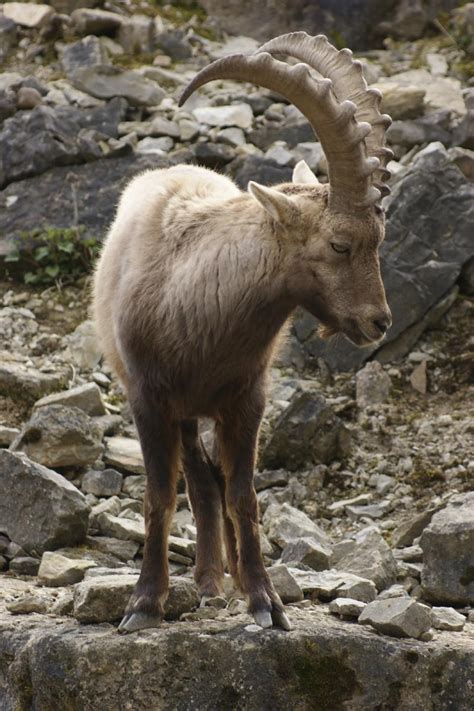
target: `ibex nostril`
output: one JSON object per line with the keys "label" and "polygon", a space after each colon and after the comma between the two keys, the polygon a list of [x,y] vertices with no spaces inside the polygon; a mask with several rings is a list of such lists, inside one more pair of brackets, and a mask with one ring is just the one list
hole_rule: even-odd
{"label": "ibex nostril", "polygon": [[389,327],[390,323],[390,321],[386,318],[383,318],[379,319],[375,319],[373,322],[377,329],[383,334],[385,334]]}

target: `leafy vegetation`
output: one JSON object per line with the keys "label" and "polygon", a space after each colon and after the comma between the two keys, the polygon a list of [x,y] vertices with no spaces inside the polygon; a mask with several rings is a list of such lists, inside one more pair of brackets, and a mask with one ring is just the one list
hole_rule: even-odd
{"label": "leafy vegetation", "polygon": [[21,233],[10,253],[5,257],[5,262],[18,264],[23,274],[24,282],[31,285],[48,286],[55,285],[59,286],[72,283],[85,274],[90,272],[100,247],[98,241],[94,238],[84,236],[85,226],[74,228],[45,227]]}

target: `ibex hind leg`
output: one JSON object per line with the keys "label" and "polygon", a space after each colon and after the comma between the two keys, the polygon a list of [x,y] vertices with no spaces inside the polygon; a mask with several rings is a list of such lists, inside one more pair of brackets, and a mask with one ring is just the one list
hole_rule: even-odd
{"label": "ibex hind leg", "polygon": [[213,465],[206,454],[198,433],[198,423],[196,419],[181,421],[181,430],[183,454],[182,458],[188,493],[196,522],[197,530],[197,539],[196,562],[194,576],[202,599],[221,595],[223,588],[224,566],[222,552],[222,510],[220,492],[213,471]]}
{"label": "ibex hind leg", "polygon": [[218,428],[219,448],[225,479],[225,489],[226,507],[235,529],[238,553],[238,570],[241,590],[248,598],[249,610],[258,625],[265,628],[274,625],[290,630],[290,625],[280,598],[276,592],[264,566],[260,545],[259,528],[258,502],[253,482],[254,467],[259,427],[264,407],[263,391],[257,385],[239,404],[223,415],[223,423]]}
{"label": "ibex hind leg", "polygon": [[168,563],[168,537],[171,521],[175,510],[177,481],[179,465],[181,433],[178,422],[173,422],[159,401],[157,394],[151,394],[147,387],[129,394],[130,403],[139,435],[144,459],[147,478],[145,500],[145,518],[146,530],[142,568],[136,588],[129,602],[123,619],[119,627],[119,632],[130,632],[145,628],[158,626],[164,615],[164,606],[168,593],[169,580]]}

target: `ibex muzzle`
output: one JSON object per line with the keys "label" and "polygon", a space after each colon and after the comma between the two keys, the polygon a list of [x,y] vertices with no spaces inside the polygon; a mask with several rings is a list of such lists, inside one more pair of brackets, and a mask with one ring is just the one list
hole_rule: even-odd
{"label": "ibex muzzle", "polygon": [[[226,546],[228,569],[248,599],[250,612],[262,628],[276,624],[288,630],[290,624],[266,571],[260,551],[257,502],[253,479],[259,428],[265,405],[265,378],[286,322],[299,304],[319,318],[324,336],[341,331],[359,346],[379,341],[392,323],[379,271],[378,250],[384,235],[384,217],[378,203],[388,189],[386,164],[391,154],[383,140],[390,118],[379,113],[380,92],[367,88],[359,65],[348,50],[337,51],[324,37],[295,33],[273,39],[252,56],[235,55],[218,60],[198,73],[184,93],[182,101],[206,81],[224,78],[251,81],[282,94],[305,114],[322,143],[329,165],[329,184],[321,185],[302,161],[295,168],[292,183],[269,188],[250,182],[248,192],[241,192],[230,179],[199,167],[185,166],[146,172],[132,181],[124,191],[95,275],[94,306],[97,328],[106,355],[126,388],[141,442],[147,475],[145,505],[146,533],[142,572],[119,630],[126,632],[157,625],[163,616],[168,589],[167,538],[175,506],[178,472],[183,470],[198,530],[195,577],[202,598],[220,594],[223,580],[222,537]],[[198,417],[214,418],[216,429],[216,449],[212,462],[198,437]],[[288,54],[304,62],[290,67],[271,55]]]}

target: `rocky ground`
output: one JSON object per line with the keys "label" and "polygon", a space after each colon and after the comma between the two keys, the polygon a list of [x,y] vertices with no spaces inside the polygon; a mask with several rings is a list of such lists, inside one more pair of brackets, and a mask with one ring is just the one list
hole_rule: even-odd
{"label": "rocky ground", "polygon": [[[192,161],[226,172],[244,188],[250,178],[269,184],[290,179],[292,166],[301,158],[325,181],[326,161],[303,116],[271,93],[231,82],[211,83],[180,110],[176,103],[184,83],[207,61],[231,51],[252,51],[257,43],[249,37],[225,37],[204,13],[145,3],[86,8],[79,2],[46,5],[5,3],[0,9],[0,254],[7,259],[0,266],[0,650],[0,709],[36,709],[221,708],[342,708],[471,709],[469,671],[474,663],[474,473],[472,376],[473,372],[474,97],[469,22],[474,26],[472,4],[455,13],[438,29],[416,41],[386,40],[385,47],[361,54],[367,81],[383,89],[385,108],[396,119],[389,131],[393,193],[387,200],[387,238],[380,257],[395,324],[377,352],[355,349],[342,339],[325,345],[317,336],[317,322],[306,314],[296,314],[287,342],[272,371],[256,477],[265,560],[295,628],[293,632],[257,631],[229,579],[223,596],[200,608],[192,578],[197,532],[182,481],[169,549],[172,584],[164,628],[122,638],[114,632],[140,568],[144,531],[143,514],[144,468],[133,422],[117,382],[102,359],[88,314],[89,278],[84,273],[113,214],[115,201],[127,178],[144,168]],[[213,435],[204,422],[203,438],[208,443]],[[134,692],[123,679],[132,674]]]}

